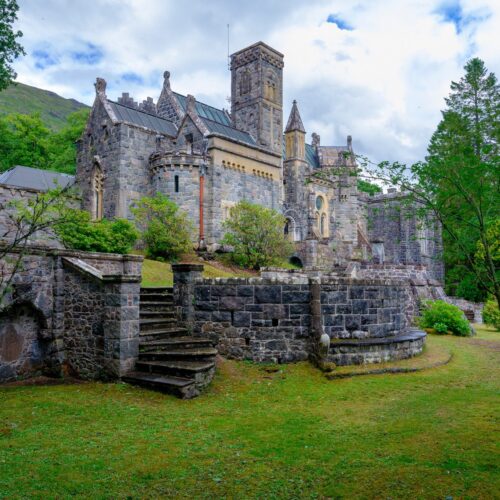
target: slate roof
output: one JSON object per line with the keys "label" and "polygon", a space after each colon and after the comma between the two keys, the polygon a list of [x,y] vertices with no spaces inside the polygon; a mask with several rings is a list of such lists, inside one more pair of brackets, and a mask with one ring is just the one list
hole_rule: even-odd
{"label": "slate roof", "polygon": [[65,187],[75,182],[75,176],[67,174],[18,165],[0,174],[0,184],[22,188],[43,191],[57,187]]}
{"label": "slate roof", "polygon": [[127,122],[136,125],[173,137],[177,136],[177,128],[175,124],[165,119],[145,112],[140,110],[136,109],[108,100],[108,102],[119,121]]}
{"label": "slate roof", "polygon": [[319,158],[318,157],[315,150],[312,145],[306,143],[305,148],[305,155],[307,163],[314,169],[320,168]]}
{"label": "slate roof", "polygon": [[246,132],[237,129],[231,126],[228,126],[202,117],[202,120],[209,130],[209,132],[221,135],[247,144],[253,146],[257,145],[255,141],[251,135]]}
{"label": "slate roof", "polygon": [[[230,119],[224,111],[198,101],[196,101],[195,109],[197,113],[201,118],[205,118],[214,122],[231,127],[232,125]],[[178,98],[177,99],[184,113],[186,112],[187,104],[187,97],[175,92],[172,93]]]}

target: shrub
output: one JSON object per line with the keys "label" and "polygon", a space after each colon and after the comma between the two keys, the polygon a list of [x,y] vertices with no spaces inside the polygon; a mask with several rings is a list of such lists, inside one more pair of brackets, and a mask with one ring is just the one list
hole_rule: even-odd
{"label": "shrub", "polygon": [[142,197],[135,207],[131,209],[136,219],[136,223],[141,232],[141,237],[146,247],[146,256],[159,260],[163,259],[167,261],[176,260],[179,256],[192,248],[191,236],[193,232],[193,228],[185,213],[180,210],[178,206],[165,195],[158,193],[153,197]]}
{"label": "shrub", "polygon": [[293,251],[293,244],[286,238],[284,233],[285,219],[282,215],[275,211],[247,201],[241,201],[230,210],[230,217],[224,224],[226,232],[222,243],[233,247],[232,260],[238,265],[249,268],[258,269],[264,266],[275,265],[282,259],[289,256]]}
{"label": "shrub", "polygon": [[483,322],[494,327],[495,328],[500,331],[500,311],[497,302],[493,299],[488,299],[484,307],[482,312]]}
{"label": "shrub", "polygon": [[421,328],[432,328],[438,333],[445,333],[449,330],[453,335],[462,336],[469,336],[472,332],[471,326],[460,309],[454,305],[438,300],[434,302],[430,301],[423,303],[423,308],[422,315],[419,319],[418,323]]}
{"label": "shrub", "polygon": [[68,209],[67,213],[64,218],[64,222],[59,223],[55,228],[56,233],[66,248],[88,251],[125,254],[129,252],[137,240],[138,234],[132,223],[127,220],[122,219],[91,221],[89,213],[85,211],[74,209]]}

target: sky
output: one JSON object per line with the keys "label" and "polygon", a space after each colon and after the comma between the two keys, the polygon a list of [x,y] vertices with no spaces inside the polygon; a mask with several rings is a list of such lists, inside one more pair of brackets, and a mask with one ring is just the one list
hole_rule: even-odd
{"label": "sky", "polygon": [[91,105],[95,95],[93,84],[97,76],[107,79],[107,96],[115,101],[124,91],[140,101],[151,95],[156,101],[160,93],[165,70],[170,70],[172,89],[183,94],[191,93],[199,100],[220,108],[229,108],[230,78],[227,61],[229,24],[229,51],[234,52],[261,39],[285,55],[284,82],[284,124],[287,120],[293,99],[297,100],[309,142],[312,131],[321,135],[321,145],[344,145],[348,134],[352,135],[354,151],[376,161],[388,160],[411,163],[424,158],[429,140],[440,119],[452,81],[459,81],[468,58],[481,57],[489,70],[500,76],[500,0],[255,0],[251,1],[227,0],[105,0],[19,0],[20,11],[16,27],[25,33],[21,41],[28,55],[16,61],[17,80]]}

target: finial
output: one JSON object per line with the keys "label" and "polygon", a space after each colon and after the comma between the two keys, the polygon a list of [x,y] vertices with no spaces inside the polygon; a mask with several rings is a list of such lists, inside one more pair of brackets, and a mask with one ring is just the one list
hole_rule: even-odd
{"label": "finial", "polygon": [[353,136],[349,135],[347,137],[347,145],[350,150],[352,149],[352,137]]}
{"label": "finial", "polygon": [[101,94],[105,94],[107,84],[105,79],[97,77],[94,85],[96,90],[96,93]]}
{"label": "finial", "polygon": [[188,94],[186,98],[186,111],[189,113],[195,113],[195,107],[196,101],[194,96],[189,94]]}
{"label": "finial", "polygon": [[163,75],[164,77],[164,86],[168,88],[170,88],[170,73],[169,71],[165,71]]}

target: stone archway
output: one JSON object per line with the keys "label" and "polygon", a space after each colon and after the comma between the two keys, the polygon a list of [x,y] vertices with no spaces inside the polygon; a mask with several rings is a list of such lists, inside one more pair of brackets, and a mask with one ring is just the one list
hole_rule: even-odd
{"label": "stone archway", "polygon": [[15,305],[0,314],[0,382],[33,376],[41,372],[45,365],[45,360],[48,343],[41,339],[40,332],[43,325],[38,311],[29,304],[24,303]]}

